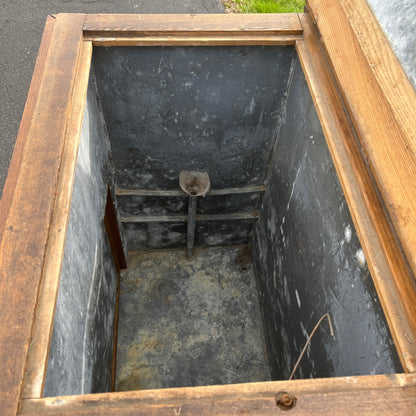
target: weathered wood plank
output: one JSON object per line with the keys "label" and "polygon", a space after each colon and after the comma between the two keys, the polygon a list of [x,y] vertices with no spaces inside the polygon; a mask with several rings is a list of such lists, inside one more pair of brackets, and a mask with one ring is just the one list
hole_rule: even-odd
{"label": "weathered wood plank", "polygon": [[349,23],[362,49],[371,70],[381,88],[387,100],[395,118],[406,137],[410,139],[408,143],[411,148],[414,155],[416,155],[416,92],[413,88],[406,74],[401,66],[372,11],[365,0],[340,0],[340,3],[349,21]]}
{"label": "weathered wood plank", "polygon": [[142,36],[140,37],[133,34],[131,37],[124,36],[126,35],[114,37],[111,32],[106,37],[102,32],[98,35],[86,35],[85,39],[93,41],[94,46],[102,46],[106,47],[115,46],[216,46],[239,45],[294,45],[296,41],[300,39],[302,35],[277,35],[273,34],[267,35],[252,35],[248,34],[228,35],[207,35],[206,33],[200,34],[169,36],[164,35],[160,36]]}
{"label": "weathered wood plank", "polygon": [[402,253],[386,216],[384,208],[370,173],[365,163],[352,125],[344,109],[342,100],[333,82],[332,74],[328,67],[315,27],[306,14],[301,20],[304,28],[304,41],[297,44],[298,53],[338,175],[357,231],[381,302],[402,363],[406,371],[412,372],[416,371],[416,344],[415,340],[416,328],[416,294],[412,274]]}
{"label": "weathered wood plank", "polygon": [[263,36],[268,34],[302,35],[302,29],[297,14],[241,14],[237,15],[229,14],[213,14],[195,15],[177,14],[155,15],[150,14],[122,15],[87,15],[84,26],[85,36],[96,36],[110,32],[113,37],[129,35],[169,35],[173,34],[184,35],[191,33],[197,34],[216,32],[216,36],[235,34],[258,35]]}
{"label": "weathered wood plank", "polygon": [[[29,103],[21,131],[24,147],[18,161],[12,163],[17,167],[14,190],[5,221],[5,225],[0,248],[0,316],[2,317],[0,325],[0,368],[3,375],[0,379],[0,413],[5,416],[17,414],[22,378],[31,336],[32,322],[37,301],[38,289],[44,265],[44,256],[49,234],[49,226],[54,206],[63,147],[66,135],[73,87],[82,35],[83,15],[61,15],[56,17],[46,51],[41,52],[46,55],[40,69],[39,80],[35,82],[35,104]],[[65,45],[65,47],[52,47],[52,45]]]}
{"label": "weathered wood plank", "polygon": [[[5,201],[2,206],[3,233],[0,250],[0,305],[2,320],[0,331],[0,364],[4,375],[0,382],[0,413],[6,415],[17,414],[21,382],[32,330],[49,343],[50,333],[31,329],[37,302],[44,303],[39,297],[50,293],[48,318],[44,322],[51,324],[50,314],[57,294],[38,289],[42,273],[59,276],[60,259],[50,259],[50,252],[61,257],[71,192],[75,146],[83,99],[77,84],[85,85],[86,66],[90,59],[80,56],[84,15],[58,15],[55,24],[49,19],[31,88],[8,181],[5,188]],[[415,371],[415,289],[411,274],[384,213],[384,209],[362,157],[350,121],[346,115],[312,25],[301,16],[306,38],[301,41],[302,28],[296,15],[214,16],[150,16],[97,15],[87,18],[84,27],[90,40],[101,34],[105,42],[137,42],[148,45],[163,38],[163,31],[170,33],[164,38],[187,42],[223,42],[292,40],[297,38],[297,47],[332,154],[384,308],[406,370]],[[35,383],[28,376],[22,410],[25,414],[99,415],[111,413],[121,415],[156,414],[280,414],[274,399],[276,391],[288,391],[299,399],[291,414],[404,414],[414,415],[416,405],[416,384],[414,375],[375,376],[317,380],[299,380],[288,382],[250,383],[242,385],[187,388],[40,399],[41,385],[47,358],[47,350],[42,350]],[[396,114],[400,107],[400,101],[379,88],[389,79],[364,63],[369,62],[362,51],[375,52],[362,40],[354,40],[360,25],[365,23],[365,13],[360,9],[357,21],[347,0],[322,0],[322,6],[313,0],[313,10],[328,7],[315,15],[346,104],[369,159],[378,184],[383,192],[398,181],[402,171],[414,175],[413,144],[406,141],[413,125]],[[414,228],[414,183],[405,175],[403,185],[410,188],[409,201],[403,198],[403,186],[393,193],[395,200],[387,192],[390,213],[397,210],[399,220],[392,215],[406,249],[407,257],[416,253],[409,239]],[[378,115],[381,108],[386,120],[368,113],[371,100],[367,97],[363,105],[356,97],[370,92]],[[391,143],[375,125],[376,121],[392,131]],[[30,373],[37,354],[34,342],[29,355],[28,368]],[[403,237],[406,214],[400,211],[409,208],[410,232]],[[345,50],[350,48],[346,68],[341,65]],[[358,66],[363,73],[345,74]],[[338,44],[333,40],[339,36],[347,37]],[[403,153],[406,142],[410,149],[407,155]],[[386,172],[381,172],[382,163],[386,163]],[[63,46],[49,50],[50,44]],[[389,107],[393,109],[394,119],[389,114]],[[389,154],[389,146],[395,147]]]}
{"label": "weathered wood plank", "polygon": [[[346,106],[368,159],[369,165],[385,202],[385,205],[414,274],[416,274],[416,180],[416,160],[414,138],[397,121],[386,98],[394,94],[395,85],[390,85],[387,74],[386,79],[380,86],[369,63],[358,41],[339,0],[309,0],[308,4],[322,37],[323,44],[327,52],[328,59],[340,88]],[[368,39],[366,45],[373,43],[372,48],[377,47],[375,37],[371,35],[373,40]],[[363,26],[368,23],[362,19],[358,25]],[[399,290],[409,290],[399,285]],[[371,26],[366,33],[371,32]],[[388,74],[387,67],[384,73]]]}
{"label": "weathered wood plank", "polygon": [[65,241],[70,209],[78,148],[87,90],[92,52],[92,42],[83,42],[82,49],[76,72],[76,78],[71,99],[70,113],[62,156],[53,215],[49,230],[48,244],[46,250],[43,272],[38,297],[38,304],[33,325],[33,335],[25,373],[23,393],[22,397],[41,397],[43,392],[44,380],[49,353],[49,346],[53,328],[53,321],[60,277],[60,273],[65,245]]}
{"label": "weathered wood plank", "polygon": [[295,415],[309,415],[313,414],[326,415],[392,415],[412,415],[416,405],[416,388],[414,375],[397,375],[387,376],[374,376],[352,377],[325,379],[284,381],[232,385],[149,390],[80,396],[73,396],[23,401],[22,413],[32,415],[43,414],[66,415],[93,415],[110,414],[123,416],[132,415],[237,415],[246,414],[253,415],[284,414],[276,405],[275,396],[278,391],[287,392],[296,397],[296,405],[289,413]]}

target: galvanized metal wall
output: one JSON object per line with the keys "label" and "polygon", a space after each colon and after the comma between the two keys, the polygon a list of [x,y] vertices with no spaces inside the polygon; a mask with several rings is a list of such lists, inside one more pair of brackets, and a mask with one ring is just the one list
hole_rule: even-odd
{"label": "galvanized metal wall", "polygon": [[[118,186],[122,188],[153,190],[179,190],[179,173],[183,170],[208,171],[212,189],[237,188],[264,184],[270,154],[279,124],[282,103],[286,90],[290,68],[295,58],[294,48],[279,46],[252,47],[242,46],[221,47],[151,47],[139,48],[129,47],[95,48],[93,60],[101,99],[111,141]],[[130,249],[180,247],[186,245],[186,224],[166,222],[126,222],[125,227]],[[158,197],[118,196],[122,216],[187,215],[187,194],[182,196]],[[197,222],[196,241],[199,245],[239,244],[248,242],[254,219]],[[260,193],[219,196],[210,195],[198,202],[198,214],[254,213],[258,205]]]}
{"label": "galvanized metal wall", "polygon": [[108,163],[109,144],[101,112],[98,105],[94,82],[90,79],[81,135],[69,221],[51,344],[44,392],[44,396],[55,396],[109,391],[111,383],[111,366],[113,343],[113,330],[117,276],[103,222],[108,184],[111,180]]}
{"label": "galvanized metal wall", "polygon": [[273,379],[288,379],[308,336],[322,315],[329,312],[335,335],[331,336],[327,320],[323,321],[301,362],[295,378],[343,376],[401,372],[401,367],[348,209],[300,64],[297,62],[292,78],[286,105],[284,119],[276,141],[259,220],[255,228],[252,245],[253,257],[256,271],[267,346]]}

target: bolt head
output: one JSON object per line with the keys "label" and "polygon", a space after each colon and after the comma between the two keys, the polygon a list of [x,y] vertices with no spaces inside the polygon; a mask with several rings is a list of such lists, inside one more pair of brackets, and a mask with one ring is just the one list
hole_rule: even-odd
{"label": "bolt head", "polygon": [[286,392],[278,392],[275,397],[276,403],[276,404],[280,409],[285,410],[289,410],[293,408],[295,406],[296,402],[296,397]]}

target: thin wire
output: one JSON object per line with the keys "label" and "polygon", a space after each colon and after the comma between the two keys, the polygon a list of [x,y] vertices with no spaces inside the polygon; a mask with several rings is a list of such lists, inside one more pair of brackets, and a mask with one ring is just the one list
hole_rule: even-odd
{"label": "thin wire", "polygon": [[328,319],[330,330],[331,336],[334,337],[334,334],[331,319],[329,313],[325,313],[319,320],[312,331],[307,340],[294,367],[290,376],[288,380],[292,380],[293,377],[308,346],[314,334],[325,317],[329,318]]}

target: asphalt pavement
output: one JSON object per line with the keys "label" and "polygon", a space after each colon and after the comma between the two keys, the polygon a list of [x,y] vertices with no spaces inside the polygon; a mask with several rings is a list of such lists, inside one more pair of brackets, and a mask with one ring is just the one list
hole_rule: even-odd
{"label": "asphalt pavement", "polygon": [[224,8],[219,0],[6,0],[0,0],[0,141],[0,195],[2,192],[21,119],[46,19],[49,14],[66,13],[200,13],[224,13]]}

